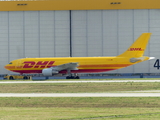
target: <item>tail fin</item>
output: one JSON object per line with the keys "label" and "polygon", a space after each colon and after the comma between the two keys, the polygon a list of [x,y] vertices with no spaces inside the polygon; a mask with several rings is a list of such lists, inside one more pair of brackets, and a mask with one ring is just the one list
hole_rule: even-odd
{"label": "tail fin", "polygon": [[117,56],[118,57],[142,57],[146,48],[147,45],[150,38],[151,33],[142,33],[142,34],[129,48],[123,53]]}

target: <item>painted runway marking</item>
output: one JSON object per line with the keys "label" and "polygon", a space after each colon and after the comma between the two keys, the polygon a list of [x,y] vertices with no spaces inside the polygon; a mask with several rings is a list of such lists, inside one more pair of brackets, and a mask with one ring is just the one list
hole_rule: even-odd
{"label": "painted runway marking", "polygon": [[92,81],[89,80],[87,81],[1,81],[0,84],[7,83],[13,84],[11,83],[15,84],[13,83],[107,83],[122,82],[160,82],[160,80],[100,80],[102,81],[98,80],[100,81],[96,80],[90,80]]}

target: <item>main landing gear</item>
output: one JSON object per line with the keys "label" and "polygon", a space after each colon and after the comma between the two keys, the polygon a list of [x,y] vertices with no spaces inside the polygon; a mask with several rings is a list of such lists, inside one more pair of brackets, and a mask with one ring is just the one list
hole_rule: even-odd
{"label": "main landing gear", "polygon": [[66,78],[67,79],[80,79],[80,77],[75,73],[73,77],[70,71],[71,70],[69,70],[67,71],[68,75]]}
{"label": "main landing gear", "polygon": [[80,77],[78,76],[67,76],[66,79],[80,79]]}

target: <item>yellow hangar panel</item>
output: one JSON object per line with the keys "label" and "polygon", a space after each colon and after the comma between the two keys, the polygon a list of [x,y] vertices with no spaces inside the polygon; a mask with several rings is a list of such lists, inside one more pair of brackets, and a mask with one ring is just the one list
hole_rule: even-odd
{"label": "yellow hangar panel", "polygon": [[103,10],[124,9],[160,9],[160,0],[38,0],[28,0],[14,1],[10,0],[12,1],[0,1],[0,11],[21,11],[46,10]]}

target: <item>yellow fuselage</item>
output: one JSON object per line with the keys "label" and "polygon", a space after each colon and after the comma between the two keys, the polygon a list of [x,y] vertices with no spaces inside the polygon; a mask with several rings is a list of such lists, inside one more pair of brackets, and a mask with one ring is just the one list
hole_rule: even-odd
{"label": "yellow fuselage", "polygon": [[[129,58],[117,57],[65,57],[61,58],[27,58],[19,59],[12,61],[7,65],[6,64],[5,68],[11,71],[21,73],[21,74],[26,73],[42,73],[42,69],[46,68],[53,67],[64,64],[72,62],[74,62],[78,63],[78,70],[73,70],[70,72],[75,73],[87,73],[104,72],[114,70],[122,68],[135,64],[135,63],[131,63],[129,60]],[[66,70],[63,70],[59,72],[62,73],[66,73]],[[137,63],[139,62],[135,62]]]}
{"label": "yellow fuselage", "polygon": [[[151,33],[142,33],[142,34],[127,50],[123,53],[117,56],[113,57],[73,57],[53,58],[27,58],[19,59],[12,61],[7,65],[4,67],[7,69],[14,72],[18,72],[22,74],[25,73],[42,73],[42,71],[48,71],[51,75],[52,70],[53,70],[63,65],[65,66],[66,65],[70,63],[76,63],[76,69],[68,68],[69,69],[65,68],[58,70],[58,72],[56,71],[58,73],[65,73],[68,71],[74,73],[90,73],[105,72],[122,68],[141,62],[151,59],[148,57],[143,55],[149,40]],[[50,68],[48,69],[45,68]]]}

